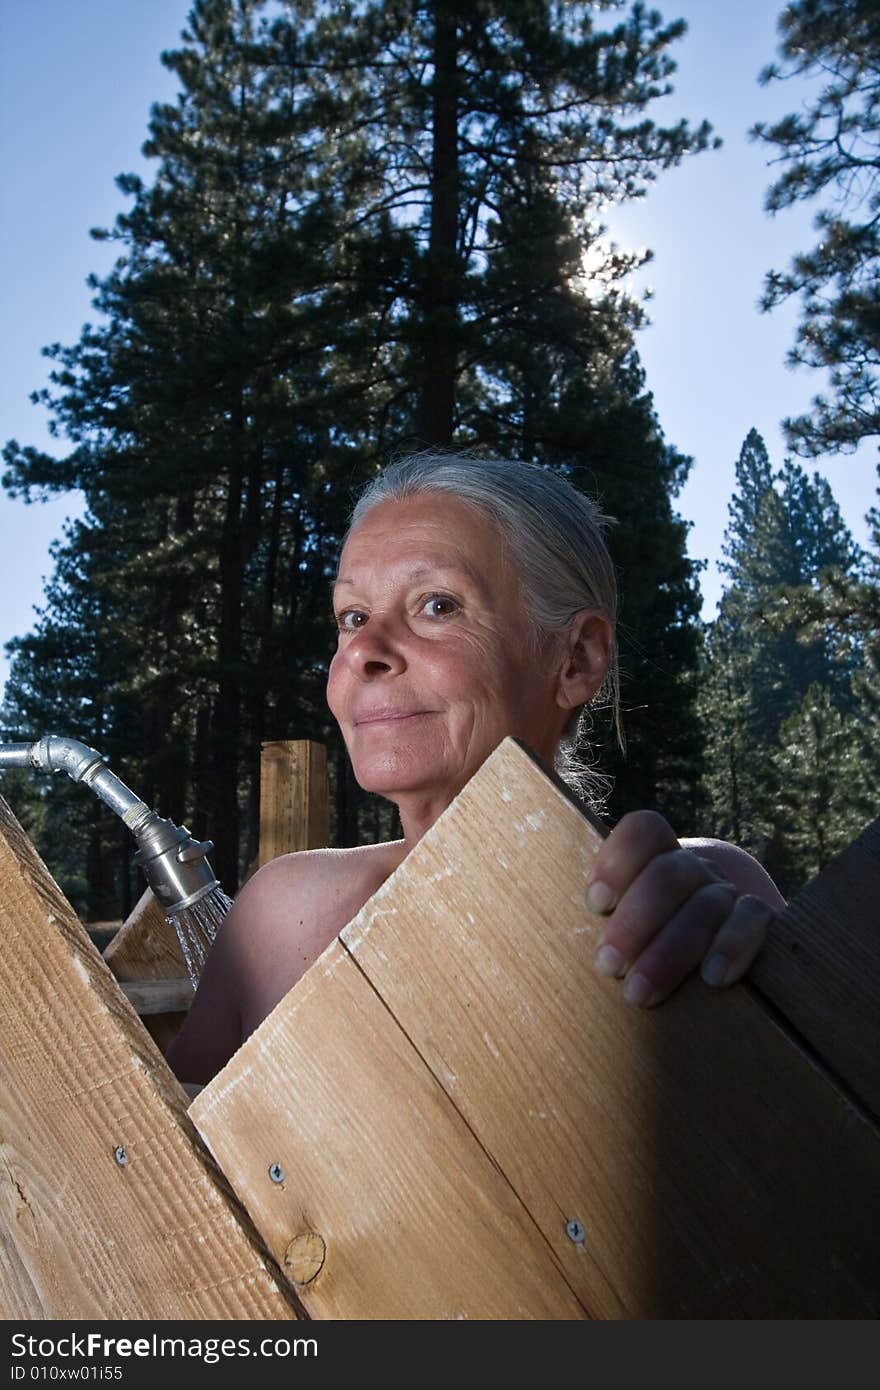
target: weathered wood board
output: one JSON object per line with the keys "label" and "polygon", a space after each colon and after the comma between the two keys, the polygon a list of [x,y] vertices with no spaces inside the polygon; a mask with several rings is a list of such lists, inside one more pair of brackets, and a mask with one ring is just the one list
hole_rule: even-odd
{"label": "weathered wood board", "polygon": [[9,1316],[52,1319],[295,1318],[292,1294],[197,1139],[184,1110],[189,1101],[4,802],[0,798],[0,1228],[0,1306]]}
{"label": "weathered wood board", "polygon": [[[576,1318],[585,1316],[529,1215],[342,946],[335,942],[217,1079],[194,1100],[190,1111],[236,1189],[247,1194],[248,1207],[274,1256],[296,1282],[310,1316],[324,1318]],[[302,1250],[319,1251],[303,1275],[298,1265]]]}
{"label": "weathered wood board", "polygon": [[[565,1312],[562,1297],[551,1315],[626,1318],[864,1317],[880,1311],[880,1142],[876,1127],[797,1046],[747,987],[716,993],[695,979],[657,1011],[634,1011],[621,1000],[619,983],[598,977],[591,966],[600,924],[583,909],[586,877],[598,844],[595,830],[517,744],[506,741],[323,957],[193,1104],[189,1111],[278,1259],[307,1245],[314,1261],[299,1291],[309,1314],[320,1317],[486,1316],[486,1295],[509,1316],[548,1317],[531,1275],[540,1266],[544,1297],[564,1284],[583,1312]],[[515,1209],[528,1216],[532,1233],[525,1259],[510,1236]],[[477,1203],[476,1154],[462,1158],[465,1133],[485,1159],[484,1204]],[[484,1267],[493,1272],[473,1291],[462,1272]],[[462,1171],[463,1198],[451,1199],[448,1176]],[[277,1161],[286,1175],[273,1192],[267,1169]]]}
{"label": "weathered wood board", "polygon": [[38,1320],[44,1317],[43,1308],[36,1290],[19,1256],[11,1235],[0,1217],[0,1319],[22,1321]]}
{"label": "weathered wood board", "polygon": [[[174,997],[169,996],[167,1008],[158,1011],[152,1008],[145,1016],[145,1025],[159,1048],[164,1053],[179,1030],[192,998],[192,989],[177,933],[167,921],[163,907],[148,887],[104,952],[104,958],[116,978],[122,983],[137,986],[159,981],[174,982],[176,988]],[[133,1001],[136,1007],[140,1001],[137,995]]]}
{"label": "weathered wood board", "polygon": [[128,982],[120,982],[120,989],[140,1017],[147,1022],[161,1016],[178,1014],[185,1015],[193,997],[193,989],[189,978],[176,979]]}
{"label": "weathered wood board", "polygon": [[839,854],[792,904],[774,930],[750,974],[751,983],[775,1004],[831,1069],[857,1094],[876,1120],[880,1118],[880,823],[878,819]]}

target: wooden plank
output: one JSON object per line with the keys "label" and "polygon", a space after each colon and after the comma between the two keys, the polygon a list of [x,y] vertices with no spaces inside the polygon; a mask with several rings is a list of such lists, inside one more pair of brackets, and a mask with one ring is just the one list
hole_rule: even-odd
{"label": "wooden plank", "polygon": [[96,948],[102,953],[110,944],[122,925],[122,920],[91,922],[85,924],[89,936]]}
{"label": "wooden plank", "polygon": [[[599,926],[584,910],[586,875],[599,844],[595,831],[518,746],[507,740],[341,936],[344,944],[541,1228],[582,1303],[600,1317],[860,1317],[880,1309],[880,1222],[865,1217],[880,1210],[880,1138],[873,1127],[791,1043],[756,999],[740,988],[718,995],[695,979],[662,1008],[648,1013],[624,1005],[618,982],[598,978],[591,965]],[[585,1226],[586,1242],[578,1247],[565,1234],[570,1216]]]}
{"label": "wooden plank", "polygon": [[120,987],[123,993],[140,1017],[165,1014],[171,1012],[186,1012],[190,1008],[194,992],[189,976],[179,979],[121,982]]}
{"label": "wooden plank", "polygon": [[306,849],[326,847],[329,841],[329,801],[325,745],[307,740],[267,741],[262,744],[261,759],[259,860],[261,865],[282,854]]}
{"label": "wooden plank", "polygon": [[876,1118],[880,1117],[880,985],[880,818],[839,855],[796,897],[775,927],[750,976],[754,984],[779,1009]]}
{"label": "wooden plank", "polygon": [[[119,982],[141,983],[154,980],[178,980],[188,973],[176,931],[166,920],[164,909],[148,887],[104,952],[104,959]],[[159,1049],[164,1055],[186,1016],[186,1009],[176,1007],[165,1011],[144,1014],[145,1026]]]}
{"label": "wooden plank", "polygon": [[148,887],[104,952],[104,959],[119,981],[180,978],[188,972],[176,932],[166,920],[164,909]]}
{"label": "wooden plank", "polygon": [[16,1262],[25,1275],[19,1286],[21,1304],[31,1307],[35,1298],[47,1319],[292,1318],[295,1314],[290,1292],[199,1143],[184,1111],[188,1100],[4,802],[0,801],[0,1222],[11,1239]]}
{"label": "wooden plank", "polygon": [[[577,1318],[585,1316],[530,1217],[342,947],[334,943],[223,1070],[194,1100],[189,1113],[243,1200],[272,1253],[297,1282],[308,1314],[318,1318]],[[285,1176],[274,1183],[269,1170],[277,1163]]]}
{"label": "wooden plank", "polygon": [[42,1319],[44,1314],[38,1295],[20,1258],[14,1241],[4,1223],[0,1220],[0,1317],[4,1320],[28,1321]]}

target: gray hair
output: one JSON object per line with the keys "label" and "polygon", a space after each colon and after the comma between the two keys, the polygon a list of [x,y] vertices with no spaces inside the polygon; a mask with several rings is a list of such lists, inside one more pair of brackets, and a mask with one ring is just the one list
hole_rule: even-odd
{"label": "gray hair", "polygon": [[[480,510],[494,522],[516,568],[529,609],[531,635],[536,651],[551,633],[566,629],[577,613],[589,607],[615,625],[618,605],[616,574],[602,533],[614,520],[602,514],[597,504],[556,471],[519,461],[488,458],[469,454],[426,451],[399,457],[383,469],[363,490],[351,514],[350,530],[375,506],[384,501],[403,501],[427,492],[444,492]],[[557,772],[575,791],[594,802],[600,800],[608,781],[579,761],[577,753],[591,727],[591,710],[600,704],[610,705],[618,738],[622,746],[617,648],[613,641],[606,680],[591,702],[573,711],[565,727],[555,759]]]}

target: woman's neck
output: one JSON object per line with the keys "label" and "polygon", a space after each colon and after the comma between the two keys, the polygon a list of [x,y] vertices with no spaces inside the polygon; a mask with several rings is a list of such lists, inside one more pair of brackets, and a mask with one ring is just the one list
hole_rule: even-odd
{"label": "woman's neck", "polygon": [[458,791],[441,796],[421,794],[405,795],[395,799],[399,814],[403,835],[403,847],[401,859],[413,848],[447,808],[456,796]]}

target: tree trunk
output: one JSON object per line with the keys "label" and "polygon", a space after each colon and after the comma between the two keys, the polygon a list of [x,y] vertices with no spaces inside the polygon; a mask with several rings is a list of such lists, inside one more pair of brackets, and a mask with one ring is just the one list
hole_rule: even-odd
{"label": "tree trunk", "polygon": [[456,6],[444,0],[435,0],[434,65],[432,130],[431,216],[429,241],[421,306],[416,305],[423,353],[420,432],[424,445],[448,447],[453,439],[458,346],[459,273],[457,243],[459,188],[458,147],[458,42]]}
{"label": "tree trunk", "polygon": [[262,591],[257,634],[256,667],[250,689],[250,780],[248,800],[246,866],[253,862],[259,851],[260,770],[262,743],[266,736],[266,718],[269,693],[272,681],[276,648],[275,635],[275,602],[277,589],[283,507],[284,466],[280,458],[276,463],[272,503],[269,521],[269,539],[265,565],[262,576]]}
{"label": "tree trunk", "polygon": [[212,776],[210,765],[211,739],[211,714],[207,704],[201,704],[196,712],[193,752],[193,810],[190,828],[195,840],[205,840],[209,834],[207,807],[210,802]]}
{"label": "tree trunk", "polygon": [[242,451],[244,426],[243,411],[239,405],[232,421],[234,435],[223,529],[219,548],[220,616],[218,640],[218,682],[212,722],[210,797],[208,809],[209,835],[216,845],[212,861],[215,872],[226,891],[232,895],[239,884],[239,815],[238,792],[239,750],[241,727],[241,609],[243,585],[241,508],[243,477]]}

